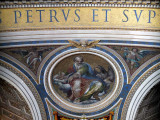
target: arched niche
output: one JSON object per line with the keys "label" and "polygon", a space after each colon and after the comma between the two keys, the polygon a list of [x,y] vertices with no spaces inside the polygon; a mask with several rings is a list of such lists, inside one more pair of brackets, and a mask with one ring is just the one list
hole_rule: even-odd
{"label": "arched niche", "polygon": [[146,79],[143,83],[139,86],[131,99],[131,100],[129,104],[126,116],[126,120],[135,120],[136,116],[137,111],[138,113],[138,108],[142,102],[145,97],[152,88],[160,82],[160,70],[158,70],[154,72],[147,78]]}
{"label": "arched niche", "polygon": [[159,120],[160,116],[159,112],[160,110],[160,100],[159,102],[160,98],[160,82],[154,86],[147,94],[138,108],[138,111],[137,111],[135,119],[138,120],[143,120],[141,119],[150,120]]}
{"label": "arched niche", "polygon": [[32,115],[33,119],[34,120],[42,120],[42,117],[39,106],[38,105],[37,101],[35,97],[29,88],[26,84],[20,77],[9,70],[1,66],[0,67],[0,78],[1,78],[6,81],[13,86],[15,87],[13,88],[17,88],[16,89],[23,97],[28,105]]}

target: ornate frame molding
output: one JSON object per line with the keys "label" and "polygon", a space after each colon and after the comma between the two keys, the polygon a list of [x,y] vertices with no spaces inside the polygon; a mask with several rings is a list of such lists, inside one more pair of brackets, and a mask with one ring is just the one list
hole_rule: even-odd
{"label": "ornate frame molding", "polygon": [[[47,92],[51,98],[54,102],[54,104],[58,104],[58,106],[61,106],[63,101],[55,99],[57,98],[53,96],[53,94],[50,89],[50,83],[47,82],[49,77],[48,75],[51,68],[47,66],[53,66],[51,65],[58,61],[60,57],[61,59],[63,55],[66,54],[65,55],[69,53],[70,55],[73,54],[81,53],[86,52],[84,53],[92,52],[94,51],[95,53],[93,54],[97,54],[104,55],[101,52],[107,51],[112,53],[110,54],[114,54],[117,58],[117,59],[121,59],[121,57],[114,52],[114,51],[107,47],[98,48],[101,50],[90,48],[86,50],[85,50],[78,48],[70,48],[69,50],[65,47],[61,47],[61,49],[59,48],[58,47],[59,51],[57,51],[57,50],[52,52],[52,54],[50,53],[48,57],[47,55],[46,57],[41,65],[40,72],[39,70],[40,75],[38,76],[44,76],[43,78],[41,77],[39,78],[40,82],[39,80],[40,84],[43,80],[45,88]],[[92,106],[87,106],[87,112],[86,109],[85,111],[86,107],[84,105],[85,109],[83,110],[79,110],[82,109],[80,106],[75,106],[73,107],[80,108],[76,110],[73,111],[73,108],[71,108],[65,107],[63,104],[63,108],[67,109],[65,110],[72,110],[72,112],[85,113],[95,112],[96,110],[89,111],[88,107],[94,107]],[[128,81],[128,74],[127,77],[124,75],[120,75],[119,81],[120,86],[123,86],[124,82],[123,78],[125,76],[125,82],[127,83]],[[96,115],[89,115],[86,117],[93,118],[91,117],[96,117],[103,114],[107,113],[105,109],[105,113],[103,112],[100,114],[99,113]],[[64,113],[58,108],[54,107],[56,110],[57,108],[59,112],[60,111],[64,114],[71,116],[76,117],[73,113],[73,115],[68,113]],[[122,87],[118,88],[119,93],[117,91],[115,96],[119,97],[118,96],[121,91]],[[123,74],[124,71],[122,71],[119,69],[118,69],[118,73],[121,74]],[[111,108],[107,108],[107,112],[108,111],[112,108],[115,108],[115,106],[114,104]],[[118,62],[116,60],[116,68],[120,68],[119,67]],[[56,51],[58,52],[58,53],[59,55],[60,53],[62,54],[57,56],[53,55],[53,54],[57,54],[56,53]],[[100,108],[103,106],[99,107],[98,106],[98,111],[99,109],[103,109],[105,108]],[[121,65],[126,66],[125,63],[121,63]],[[114,61],[112,57],[112,63],[114,64],[115,61]],[[66,103],[70,105],[68,106],[74,106],[71,104],[71,105],[68,102]],[[106,56],[108,60],[109,58],[106,53],[105,58]],[[55,59],[51,61],[47,61],[52,59],[51,58]],[[113,101],[117,98],[113,97],[115,98],[110,101]],[[110,106],[109,104],[104,104]],[[63,52],[61,51],[64,51],[65,50],[64,54]],[[55,57],[53,58],[52,56],[53,56]],[[125,70],[126,71],[128,72],[129,71]],[[105,51],[100,51],[103,50]],[[122,61],[124,62],[123,59]],[[44,64],[47,63],[46,65]],[[108,56],[110,56],[109,54]],[[96,51],[97,50],[99,51]],[[116,103],[117,105],[117,102]]]}
{"label": "ornate frame molding", "polygon": [[6,32],[1,32],[0,35],[1,40],[0,41],[0,47],[2,48],[19,47],[34,46],[49,45],[69,45],[68,39],[69,40],[99,40],[101,41],[97,44],[102,46],[105,45],[122,45],[122,47],[125,43],[125,46],[154,47],[160,48],[159,37],[160,37],[159,32],[138,31],[116,30],[73,30],[69,29],[71,30],[48,30],[30,31],[26,31]]}
{"label": "ornate frame molding", "polygon": [[[114,120],[117,120],[118,116],[118,113],[122,100],[123,99],[119,99],[118,103],[115,105],[115,108],[113,108],[113,111],[115,111],[114,116]],[[46,98],[45,100],[47,104],[49,110],[50,120],[52,120],[53,115],[53,111],[51,109],[53,106],[51,102]],[[60,114],[65,116],[67,117],[69,117],[61,113]],[[104,115],[102,115],[98,117],[103,117]],[[105,113],[106,116],[107,113]]]}
{"label": "ornate frame molding", "polygon": [[0,7],[3,8],[18,8],[35,7],[135,7],[152,8],[158,8],[160,7],[159,4],[160,2],[158,0],[154,1],[148,0],[144,1],[140,0],[137,1],[133,0],[115,0],[112,1],[112,0],[109,1],[109,0],[77,0],[53,0],[55,1],[47,0],[42,0],[36,1],[34,0],[30,1],[22,0],[20,1],[16,0],[12,0],[14,1],[10,1],[0,2]]}
{"label": "ornate frame molding", "polygon": [[52,4],[45,4],[41,3],[43,4],[7,4],[9,5],[5,4],[4,5],[2,4],[1,3],[0,8],[28,8],[37,7],[35,8],[44,7],[125,7],[140,8],[160,8],[160,5],[156,4],[122,4],[124,3],[120,4],[114,3],[108,4],[104,4],[100,3],[98,4],[94,3],[96,4],[92,3],[91,4],[85,3],[87,4],[83,3],[78,3],[74,4],[73,2],[73,4],[69,3],[65,4],[67,3],[61,4],[58,3],[54,4],[50,3]]}

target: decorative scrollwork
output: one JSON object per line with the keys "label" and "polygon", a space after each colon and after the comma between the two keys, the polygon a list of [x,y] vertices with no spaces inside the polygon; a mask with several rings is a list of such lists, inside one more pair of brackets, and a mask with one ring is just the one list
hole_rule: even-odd
{"label": "decorative scrollwork", "polygon": [[89,48],[95,47],[100,45],[97,44],[101,41],[100,40],[92,41],[84,40],[76,41],[68,40],[70,44],[69,45],[69,46],[73,46],[83,50],[87,50]]}

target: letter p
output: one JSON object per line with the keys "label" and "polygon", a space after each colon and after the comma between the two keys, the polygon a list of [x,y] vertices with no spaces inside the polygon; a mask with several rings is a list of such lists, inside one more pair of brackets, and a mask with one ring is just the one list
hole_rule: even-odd
{"label": "letter p", "polygon": [[15,18],[15,24],[18,23],[17,20],[19,18],[21,18],[21,12],[17,10],[15,12],[14,10]]}
{"label": "letter p", "polygon": [[[156,16],[156,12],[153,10],[149,10],[149,18],[148,23],[151,23],[151,18],[154,18]],[[152,17],[151,12],[153,12],[153,16]]]}

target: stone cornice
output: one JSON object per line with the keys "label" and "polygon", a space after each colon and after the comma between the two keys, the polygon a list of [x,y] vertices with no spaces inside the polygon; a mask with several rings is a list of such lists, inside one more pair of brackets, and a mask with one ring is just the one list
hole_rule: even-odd
{"label": "stone cornice", "polygon": [[37,0],[39,1],[33,0],[29,1],[23,0],[20,1],[16,0],[7,0],[3,2],[0,2],[0,8],[18,8],[35,7],[134,7],[151,8],[159,8],[160,6],[160,1],[158,0],[153,1],[149,0],[141,1],[143,0],[119,0],[121,1],[115,0],[60,0],[45,0],[47,1],[41,0]]}

